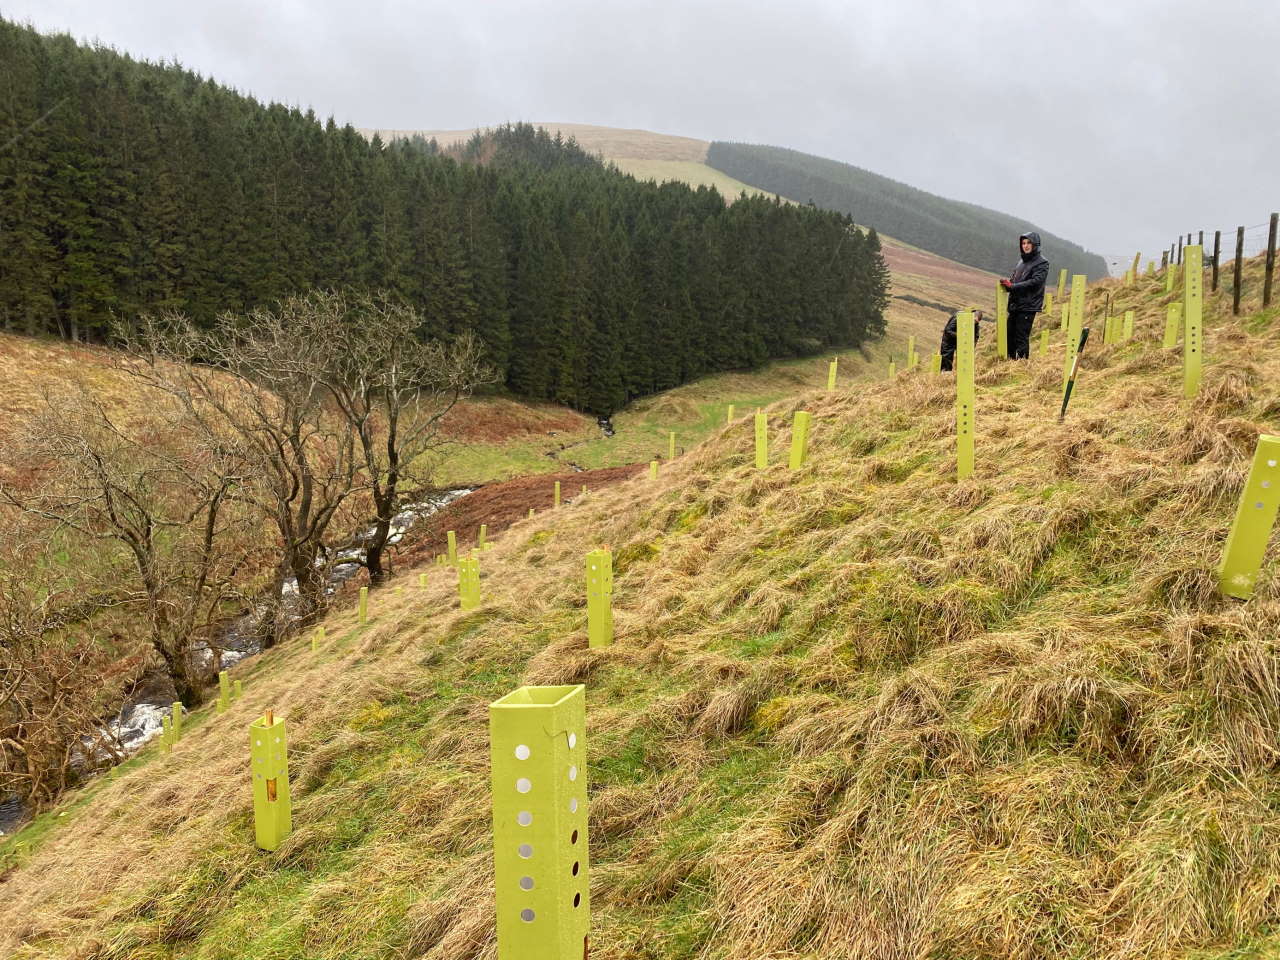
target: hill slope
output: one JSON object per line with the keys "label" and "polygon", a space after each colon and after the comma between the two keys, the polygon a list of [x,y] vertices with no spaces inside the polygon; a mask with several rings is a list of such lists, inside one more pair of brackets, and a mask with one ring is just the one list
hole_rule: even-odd
{"label": "hill slope", "polygon": [[[1090,351],[1068,423],[1056,425],[1062,347],[1027,364],[996,364],[985,341],[978,374],[977,476],[954,484],[952,388],[948,378],[919,373],[835,394],[812,392],[770,408],[773,467],[751,466],[749,421],[739,420],[650,480],[643,477],[514,526],[484,558],[484,606],[457,613],[452,577],[432,568],[422,591],[413,572],[373,597],[373,623],[360,630],[350,608],[334,611],[318,655],[304,639],[237,668],[246,692],[225,716],[203,710],[171,755],[153,750],[86,790],[0,848],[10,867],[0,888],[0,945],[13,957],[493,958],[486,704],[521,684],[587,683],[593,957],[749,960],[856,956],[966,958],[1236,958],[1274,955],[1280,908],[1280,702],[1280,567],[1273,554],[1249,605],[1219,600],[1212,577],[1257,435],[1280,418],[1280,332],[1274,312],[1230,319],[1228,297],[1210,298],[1204,387],[1195,402],[1182,402],[1179,354],[1158,348],[1166,297],[1157,281],[1126,290],[1107,282],[1120,307],[1139,311],[1135,341]],[[274,856],[252,849],[245,724],[267,707],[290,720],[295,833]],[[589,651],[584,630],[583,553],[605,542],[615,550],[617,643]],[[811,462],[795,473],[780,464],[796,406],[814,412]],[[1250,264],[1249,294],[1255,312],[1258,264]]]}
{"label": "hill slope", "polygon": [[1034,229],[1041,234],[1045,250],[1055,267],[1098,279],[1108,275],[1104,258],[1027,221],[973,204],[950,200],[851,165],[779,147],[717,142],[711,144],[705,163],[714,168],[800,202],[814,201],[819,207],[850,214],[856,221],[956,261],[1004,275],[1016,261],[1018,236],[1023,230]]}

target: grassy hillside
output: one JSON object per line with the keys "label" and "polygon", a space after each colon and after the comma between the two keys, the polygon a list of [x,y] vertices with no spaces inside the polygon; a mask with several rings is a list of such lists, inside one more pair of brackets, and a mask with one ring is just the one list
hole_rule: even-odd
{"label": "grassy hillside", "polygon": [[[484,557],[484,606],[459,614],[451,575],[430,567],[423,591],[413,570],[372,598],[373,622],[360,630],[349,607],[334,611],[319,654],[303,639],[236,668],[246,693],[225,716],[203,710],[171,755],[150,750],[1,846],[0,949],[16,958],[493,958],[486,704],[521,684],[587,684],[593,958],[812,960],[819,958],[1236,958],[1272,956],[1280,949],[1280,698],[1280,569],[1274,550],[1249,605],[1220,600],[1212,577],[1257,436],[1280,418],[1280,324],[1256,308],[1258,264],[1251,264],[1246,318],[1229,318],[1229,297],[1209,301],[1204,386],[1196,401],[1181,400],[1180,354],[1158,348],[1166,298],[1158,281],[1110,291],[1139,317],[1135,341],[1107,348],[1092,343],[1068,423],[1057,425],[1062,339],[1049,357],[997,365],[985,340],[979,361],[976,477],[954,483],[952,382],[923,372],[828,393],[812,390],[771,406],[772,467],[754,470],[747,419],[722,428],[649,481],[645,475],[512,527]],[[267,707],[290,721],[295,833],[275,855],[252,849],[245,724]],[[600,651],[586,648],[582,555],[601,543],[615,551],[617,643]],[[781,465],[794,408],[814,413],[811,462],[795,473]]]}
{"label": "grassy hillside", "polygon": [[1023,219],[973,204],[947,199],[852,165],[775,146],[712,142],[705,163],[718,170],[799,202],[813,201],[819,207],[847,213],[858,222],[961,263],[1005,274],[1017,260],[1017,237],[1030,227],[1042,235],[1045,252],[1056,268],[1065,268],[1072,274],[1083,273],[1097,280],[1108,273],[1104,258]]}

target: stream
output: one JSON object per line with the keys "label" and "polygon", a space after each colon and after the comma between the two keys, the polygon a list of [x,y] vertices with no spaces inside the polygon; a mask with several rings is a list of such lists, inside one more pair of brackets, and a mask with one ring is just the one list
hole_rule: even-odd
{"label": "stream", "polygon": [[[115,743],[125,758],[133,754],[162,733],[164,718],[170,715],[177,696],[171,680],[161,671],[149,671],[127,698],[114,718],[106,721],[98,734],[102,739]],[[328,569],[325,593],[329,596],[360,571],[367,544],[376,530],[371,526],[355,535],[343,546],[317,561],[317,566]],[[261,609],[244,614],[231,623],[218,641],[220,656],[219,669],[224,669],[262,650],[253,628]],[[459,488],[439,492],[435,496],[408,505],[393,517],[387,545],[397,545],[416,523],[472,492],[473,488]],[[29,818],[25,806],[15,797],[0,797],[0,837],[13,832]],[[192,653],[208,666],[213,660],[214,652],[208,644],[197,644]],[[283,583],[282,595],[286,600],[297,595],[297,578],[290,578]],[[83,740],[84,750],[95,750],[93,737]]]}

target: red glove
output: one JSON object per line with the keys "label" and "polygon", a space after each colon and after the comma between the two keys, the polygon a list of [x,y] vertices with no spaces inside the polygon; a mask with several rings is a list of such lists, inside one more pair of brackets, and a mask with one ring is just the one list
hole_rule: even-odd
{"label": "red glove", "polygon": [[1008,279],[1003,279],[999,282],[1006,291],[1011,289],[1011,281]]}

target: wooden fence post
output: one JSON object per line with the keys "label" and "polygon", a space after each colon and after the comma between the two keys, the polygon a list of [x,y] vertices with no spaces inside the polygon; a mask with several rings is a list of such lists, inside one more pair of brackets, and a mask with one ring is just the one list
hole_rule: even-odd
{"label": "wooden fence post", "polygon": [[972,335],[974,320],[972,312],[964,311],[957,316],[957,348],[955,357],[957,442],[957,480],[962,481],[972,474],[974,467],[974,422],[975,416],[974,355],[975,346]]}
{"label": "wooden fence post", "polygon": [[489,715],[497,941],[497,960],[569,960],[587,957],[590,926],[585,695],[583,685],[521,687],[490,704]]}
{"label": "wooden fence post", "polygon": [[1265,264],[1264,284],[1262,305],[1265,309],[1271,303],[1272,283],[1275,265],[1278,221],[1280,217],[1279,213],[1272,213],[1270,218],[1267,250]]}
{"label": "wooden fence post", "polygon": [[1254,459],[1237,510],[1218,570],[1219,586],[1222,593],[1243,600],[1249,599],[1252,595],[1280,505],[1280,436],[1262,434],[1258,439]]}
{"label": "wooden fence post", "polygon": [[1237,228],[1236,251],[1234,267],[1233,292],[1233,314],[1238,316],[1240,306],[1242,279],[1242,268],[1245,228],[1241,226]]}
{"label": "wooden fence post", "polygon": [[1215,230],[1214,235],[1214,243],[1212,263],[1212,268],[1211,291],[1216,292],[1219,286],[1219,272],[1221,245],[1221,230]]}
{"label": "wooden fence post", "polygon": [[1203,261],[1202,248],[1197,245],[1188,245],[1185,252],[1183,309],[1184,327],[1184,396],[1189,399],[1197,395],[1200,386],[1203,348],[1202,329],[1203,285]]}

